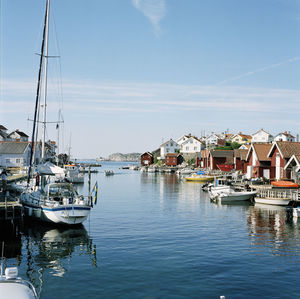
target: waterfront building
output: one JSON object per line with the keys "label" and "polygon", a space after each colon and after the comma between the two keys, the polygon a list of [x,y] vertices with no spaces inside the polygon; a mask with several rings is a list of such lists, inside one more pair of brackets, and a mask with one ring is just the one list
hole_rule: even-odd
{"label": "waterfront building", "polygon": [[172,139],[169,140],[161,145],[160,148],[160,159],[165,159],[165,155],[169,153],[178,153],[180,151],[180,147],[178,143]]}
{"label": "waterfront building", "polygon": [[29,137],[28,135],[21,131],[19,131],[18,129],[14,131],[7,135],[7,140],[14,141],[27,142]]}
{"label": "waterfront building", "polygon": [[258,131],[251,135],[253,136],[252,137],[251,142],[254,143],[269,143],[273,141],[273,136],[269,133],[264,130],[265,129],[261,129]]}
{"label": "waterfront building", "polygon": [[153,164],[154,160],[153,154],[149,152],[144,152],[146,153],[141,154],[141,166],[149,166],[149,165]]}
{"label": "waterfront building", "polygon": [[248,152],[248,149],[244,149],[238,148],[240,149],[234,149],[233,152],[234,150],[233,156],[234,154],[234,169],[237,170],[241,170],[244,174],[246,171],[246,167],[247,163],[246,160]]}
{"label": "waterfront building", "polygon": [[275,173],[273,177],[274,178],[278,180],[287,178],[288,179],[290,178],[291,174],[290,169],[285,167],[289,161],[290,158],[294,155],[300,155],[300,142],[277,141],[275,141],[272,145],[269,151],[268,156],[271,160],[271,166],[275,169]]}
{"label": "waterfront building", "polygon": [[28,166],[29,160],[30,148],[30,144],[27,142],[4,142],[0,143],[0,166],[3,167],[19,167]]}
{"label": "waterfront building", "polygon": [[246,176],[248,179],[252,178],[263,177],[267,179],[271,179],[273,176],[273,171],[271,165],[271,159],[268,155],[269,152],[272,146],[272,144],[266,143],[252,143],[250,148],[247,154],[246,160],[247,162],[247,169]]}
{"label": "waterfront building", "polygon": [[165,160],[165,165],[168,166],[176,166],[182,163],[183,162],[183,158],[182,155],[181,155],[177,153],[168,153],[167,155],[166,153]]}
{"label": "waterfront building", "polygon": [[221,169],[217,166],[220,165],[233,165],[233,150],[210,150],[208,154],[208,156],[209,166],[210,170],[214,170]]}

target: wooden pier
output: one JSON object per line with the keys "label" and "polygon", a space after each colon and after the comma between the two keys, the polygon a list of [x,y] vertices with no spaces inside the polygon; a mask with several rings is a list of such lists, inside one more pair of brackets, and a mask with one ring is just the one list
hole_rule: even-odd
{"label": "wooden pier", "polygon": [[2,193],[0,196],[0,221],[9,222],[7,221],[13,222],[17,222],[22,220],[23,214],[23,209],[22,205],[17,198],[10,196],[4,196]]}

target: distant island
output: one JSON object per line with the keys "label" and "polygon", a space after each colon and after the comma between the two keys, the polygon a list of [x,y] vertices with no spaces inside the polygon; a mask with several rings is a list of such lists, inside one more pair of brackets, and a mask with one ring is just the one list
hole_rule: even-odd
{"label": "distant island", "polygon": [[112,161],[116,161],[121,162],[121,161],[134,162],[140,161],[140,153],[131,153],[125,154],[119,153],[115,153],[110,155],[109,154],[108,160]]}

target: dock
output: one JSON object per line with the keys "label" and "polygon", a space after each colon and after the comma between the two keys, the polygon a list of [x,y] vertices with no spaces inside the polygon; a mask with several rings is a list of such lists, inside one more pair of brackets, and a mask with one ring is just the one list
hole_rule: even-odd
{"label": "dock", "polygon": [[2,193],[0,196],[0,221],[8,222],[18,222],[22,220],[23,214],[23,209],[22,205],[16,197],[8,196],[4,196]]}

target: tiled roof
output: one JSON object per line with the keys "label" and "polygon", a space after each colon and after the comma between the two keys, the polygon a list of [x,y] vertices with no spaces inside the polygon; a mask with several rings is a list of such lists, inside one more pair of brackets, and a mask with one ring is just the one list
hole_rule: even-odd
{"label": "tiled roof", "polygon": [[21,131],[17,130],[15,130],[15,131],[9,134],[8,136],[9,138],[12,134],[16,133],[20,135],[22,137],[30,137],[28,135]]}
{"label": "tiled roof", "polygon": [[26,150],[29,145],[29,143],[27,142],[4,142],[0,144],[0,154],[21,154],[25,153]]}
{"label": "tiled roof", "polygon": [[283,156],[283,158],[289,158],[293,155],[300,155],[300,142],[295,142],[281,141],[277,141],[276,143],[279,149],[279,150]]}
{"label": "tiled roof", "polygon": [[212,157],[233,157],[233,150],[213,150],[209,153],[211,153]]}
{"label": "tiled roof", "polygon": [[258,143],[257,143],[252,144],[252,145],[254,149],[259,161],[271,161],[271,158],[267,156],[272,146],[272,144]]}
{"label": "tiled roof", "polygon": [[248,151],[247,149],[234,149],[234,156],[238,158],[240,158],[240,160],[246,160],[247,155]]}

